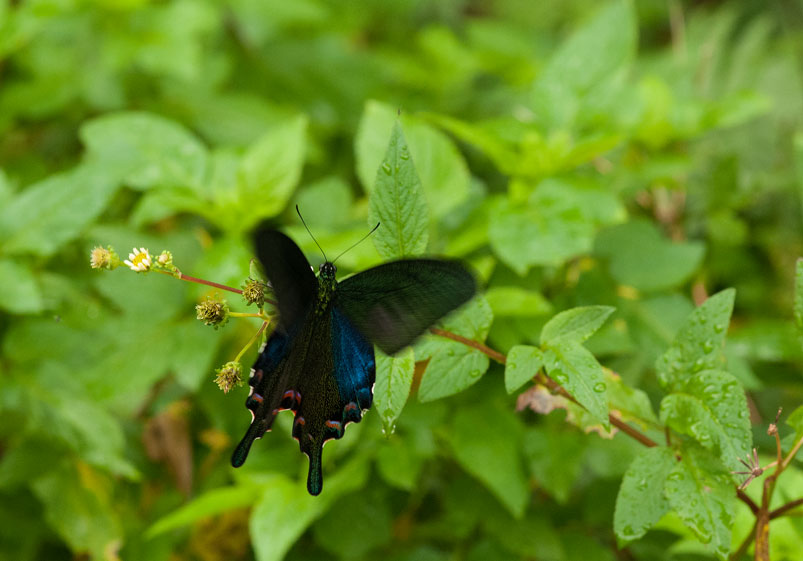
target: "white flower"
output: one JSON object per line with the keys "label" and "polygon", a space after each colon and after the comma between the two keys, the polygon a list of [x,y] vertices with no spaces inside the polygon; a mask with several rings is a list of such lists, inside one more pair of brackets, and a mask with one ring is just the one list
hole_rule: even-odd
{"label": "white flower", "polygon": [[147,249],[134,247],[133,252],[129,254],[129,259],[124,261],[127,266],[134,271],[139,272],[145,272],[149,270],[151,266],[151,257]]}

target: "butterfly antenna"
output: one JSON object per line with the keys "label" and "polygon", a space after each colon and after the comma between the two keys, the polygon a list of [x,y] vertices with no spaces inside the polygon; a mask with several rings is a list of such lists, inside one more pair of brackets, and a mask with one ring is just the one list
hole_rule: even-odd
{"label": "butterfly antenna", "polygon": [[339,254],[332,263],[336,262],[341,256],[352,249],[356,246],[361,243],[377,230],[380,225],[379,221],[365,236],[348,248]]}
{"label": "butterfly antenna", "polygon": [[328,258],[327,258],[325,253],[320,245],[317,241],[301,215],[298,205],[295,206],[298,215],[301,220],[303,225],[321,252],[323,256],[325,261],[328,262]]}

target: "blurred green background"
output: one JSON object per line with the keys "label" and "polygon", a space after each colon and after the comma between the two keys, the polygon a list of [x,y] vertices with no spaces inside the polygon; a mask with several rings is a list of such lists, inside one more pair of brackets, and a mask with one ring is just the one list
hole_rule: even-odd
{"label": "blurred green background", "polygon": [[[11,561],[81,559],[149,561],[260,559],[432,561],[534,559],[548,561],[689,560],[714,558],[675,517],[668,516],[643,539],[620,550],[612,531],[613,508],[621,477],[640,446],[622,435],[604,439],[565,423],[565,412],[518,411],[504,388],[501,365],[492,364],[480,379],[457,366],[443,386],[415,386],[391,436],[373,412],[325,451],[325,493],[314,500],[303,491],[306,468],[284,415],[236,472],[229,465],[230,451],[248,424],[244,387],[225,395],[213,384],[214,369],[235,356],[259,324],[237,319],[218,332],[195,321],[193,305],[210,291],[163,276],[90,270],[91,247],[112,244],[124,259],[130,246],[170,250],[183,273],[239,287],[249,273],[249,228],[266,217],[290,233],[316,265],[321,259],[292,210],[298,203],[322,246],[334,255],[368,232],[368,198],[398,111],[430,210],[429,253],[461,257],[477,268],[487,288],[480,321],[467,334],[503,352],[520,343],[537,343],[540,328],[555,312],[578,305],[607,304],[618,311],[587,344],[598,360],[656,401],[661,399],[652,366],[694,304],[726,286],[738,289],[726,351],[729,368],[747,388],[756,444],[771,455],[774,445],[764,433],[779,406],[792,410],[803,400],[803,351],[791,324],[794,264],[803,247],[803,1],[694,1],[363,0],[0,0],[0,559]],[[773,559],[801,559],[803,522],[798,516],[772,523]],[[342,272],[358,271],[381,260],[369,241],[338,261]],[[788,500],[803,495],[803,473],[793,465],[781,491]],[[737,545],[753,523],[746,507],[737,506],[733,540]]]}

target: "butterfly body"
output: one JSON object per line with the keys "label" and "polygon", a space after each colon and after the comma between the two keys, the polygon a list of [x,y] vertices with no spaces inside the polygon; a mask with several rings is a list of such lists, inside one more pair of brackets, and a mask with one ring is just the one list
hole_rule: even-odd
{"label": "butterfly body", "polygon": [[320,494],[322,487],[321,450],[325,441],[342,438],[347,423],[360,421],[364,410],[371,406],[375,371],[374,343],[390,355],[410,344],[432,323],[470,298],[475,289],[474,277],[457,262],[430,259],[402,260],[384,264],[337,283],[335,266],[329,262],[322,264],[317,278],[299,248],[285,235],[273,230],[261,230],[256,237],[257,253],[274,290],[279,310],[279,322],[261,350],[253,367],[249,383],[252,388],[245,405],[253,415],[252,423],[231,457],[235,468],[243,464],[253,442],[270,429],[277,414],[283,410],[292,410],[295,416],[292,433],[310,462],[307,487],[312,495]]}

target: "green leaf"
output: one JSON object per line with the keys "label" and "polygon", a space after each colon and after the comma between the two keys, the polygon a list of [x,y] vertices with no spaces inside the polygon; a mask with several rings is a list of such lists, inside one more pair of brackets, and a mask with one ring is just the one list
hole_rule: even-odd
{"label": "green leaf", "polygon": [[[341,558],[365,559],[367,552],[389,542],[392,538],[393,520],[386,501],[378,494],[366,496],[366,492],[370,493],[369,489],[362,489],[358,492],[349,494],[339,499],[329,511],[319,520],[315,524],[313,528],[316,543]],[[348,513],[348,519],[344,518],[344,513]]]}
{"label": "green leaf", "polygon": [[534,377],[538,371],[543,365],[543,355],[540,348],[524,345],[516,345],[509,350],[505,367],[505,385],[506,389],[509,394],[515,392]]}
{"label": "green leaf", "polygon": [[516,173],[519,156],[512,145],[492,130],[487,130],[481,125],[471,123],[440,114],[429,113],[425,115],[428,120],[443,128],[459,139],[474,146],[488,156],[502,173],[512,175]]}
{"label": "green leaf", "polygon": [[622,221],[624,210],[617,198],[602,186],[578,181],[560,180],[549,178],[534,186],[529,182],[515,180],[510,183],[510,198],[498,200],[490,215],[489,238],[494,253],[518,274],[523,275],[534,265],[560,265],[569,259],[591,251],[597,226]]}
{"label": "green leaf", "polygon": [[716,458],[702,448],[693,445],[682,449],[682,460],[677,462],[669,474],[664,487],[665,494],[672,508],[701,541],[709,546],[719,558],[725,561],[728,557],[731,541],[731,529],[733,525],[733,506],[735,495],[730,475],[725,473]]}
{"label": "green leaf", "polygon": [[530,473],[538,483],[540,488],[551,496],[560,504],[566,504],[571,497],[571,492],[585,464],[585,454],[587,447],[585,435],[575,430],[556,430],[554,426],[549,427],[543,426],[529,428],[524,436],[523,449]]}
{"label": "green leaf", "polygon": [[444,216],[463,202],[469,195],[470,174],[464,159],[452,141],[440,131],[415,117],[404,113],[398,117],[396,108],[374,101],[367,101],[355,139],[357,173],[366,191],[371,193],[375,187],[378,167],[382,164],[387,141],[398,119],[403,126],[410,153],[429,209],[435,217]]}
{"label": "green leaf", "polygon": [[421,472],[424,460],[412,448],[412,444],[400,438],[394,437],[380,444],[377,451],[377,467],[381,476],[389,485],[408,491],[413,490]]}
{"label": "green leaf", "polygon": [[523,515],[529,499],[529,493],[521,464],[518,442],[521,428],[518,420],[510,410],[486,404],[470,408],[462,408],[456,413],[452,426],[452,436],[450,440],[456,460],[465,470],[484,484],[510,512],[515,517],[519,518]]}
{"label": "green leaf", "polygon": [[803,258],[799,258],[796,263],[795,291],[794,302],[794,312],[795,324],[797,328],[799,337],[803,342]]}
{"label": "green leaf", "polygon": [[617,497],[614,518],[614,530],[618,539],[625,543],[640,539],[670,508],[669,501],[664,495],[664,485],[671,471],[675,468],[676,460],[672,449],[665,447],[653,447],[641,451],[631,464],[624,476]]}
{"label": "green leaf", "polygon": [[796,408],[786,419],[786,424],[794,429],[796,433],[796,438],[803,437],[803,405]]}
{"label": "green leaf", "polygon": [[563,311],[552,318],[542,327],[540,338],[542,344],[551,346],[563,342],[581,343],[585,341],[598,330],[607,319],[616,309],[608,306],[587,306],[585,307],[578,307]]}
{"label": "green leaf", "polygon": [[741,469],[739,460],[747,456],[753,443],[746,398],[743,389],[737,380],[729,373],[716,370],[707,370],[698,373],[689,378],[675,392],[668,395],[662,400],[660,411],[661,422],[680,433],[691,436],[704,447],[711,450],[720,457],[724,465],[735,471]]}
{"label": "green leaf", "polygon": [[636,220],[625,224],[615,226],[601,232],[596,240],[595,253],[608,260],[610,273],[618,283],[634,287],[644,291],[659,291],[680,286],[691,278],[701,264],[705,251],[704,244],[697,242],[674,243],[664,238],[655,225],[644,220]]}
{"label": "green leaf", "polygon": [[374,244],[381,256],[386,259],[405,257],[420,254],[426,250],[428,237],[428,211],[416,170],[399,123],[394,126],[384,158],[376,173],[375,187],[370,197],[369,222],[372,226],[379,221],[380,227],[373,237]]}
{"label": "green leaf", "polygon": [[44,517],[47,523],[69,546],[75,554],[88,553],[95,559],[104,559],[107,552],[116,549],[116,545],[123,536],[117,510],[112,505],[111,498],[108,493],[109,483],[84,464],[58,466],[47,474],[31,482],[32,490],[44,506]]}
{"label": "green leaf", "polygon": [[[465,344],[438,336],[427,335],[415,346],[416,360],[430,359],[422,378],[418,393],[419,400],[423,402],[431,401],[457,393],[477,382],[489,367],[489,357],[481,351]],[[473,299],[456,313],[449,316],[442,323],[442,328],[475,341],[483,342],[487,336],[493,318],[490,307],[485,299],[480,296]]]}
{"label": "green leaf", "polygon": [[723,362],[723,346],[734,303],[735,289],[726,289],[710,297],[689,315],[670,346],[656,362],[656,368],[659,380],[663,387],[671,390],[677,387],[682,387],[685,379],[695,373],[709,369],[717,369]]}
{"label": "green leaf", "polygon": [[249,147],[243,156],[238,170],[237,185],[238,208],[241,218],[237,226],[242,230],[246,230],[259,221],[279,214],[286,206],[300,178],[304,162],[306,143],[307,119],[303,114],[279,122]]}
{"label": "green leaf", "polygon": [[555,346],[550,346],[544,349],[544,360],[547,374],[570,393],[581,405],[587,409],[590,415],[609,430],[607,387],[602,367],[593,355],[586,349],[579,344],[568,341],[559,341]]}
{"label": "green leaf", "polygon": [[308,494],[301,483],[279,476],[274,477],[266,484],[264,492],[253,509],[249,525],[252,543],[257,561],[281,561],[292,545],[312,523],[329,509],[338,497],[363,487],[368,475],[367,455],[355,457],[334,474],[327,476],[324,492],[318,498]]}
{"label": "green leaf", "polygon": [[255,485],[240,485],[238,486],[220,487],[203,493],[191,501],[157,520],[146,532],[146,537],[151,538],[180,527],[188,526],[200,520],[229,511],[250,506],[260,498],[260,488]]}
{"label": "green leaf", "polygon": [[536,88],[560,84],[570,92],[583,93],[609,78],[635,55],[638,31],[635,11],[631,2],[627,0],[614,0],[599,10],[594,17],[564,42],[553,56],[539,78]]}
{"label": "green leaf", "polygon": [[6,253],[30,253],[41,256],[50,256],[66,243],[76,238],[104,209],[118,189],[118,176],[97,163],[85,163],[69,171],[52,176],[26,188],[0,210],[0,241],[0,248]]}
{"label": "green leaf", "polygon": [[407,401],[412,383],[415,366],[415,360],[413,348],[407,348],[393,356],[389,356],[376,349],[376,380],[374,388],[374,396],[373,407],[379,414],[382,420],[383,432],[388,435],[393,433],[395,429],[395,422]]}
{"label": "green leaf", "polygon": [[21,314],[34,314],[42,311],[44,305],[40,288],[32,271],[28,268],[15,261],[8,259],[0,259],[0,284],[3,288],[0,292],[0,308],[10,313]]}
{"label": "green leaf", "polygon": [[144,112],[119,112],[105,115],[87,122],[80,128],[80,136],[88,151],[89,157],[118,172],[127,184],[140,189],[156,187],[189,187],[197,192],[201,190],[207,170],[208,160],[207,150],[195,136],[178,123],[155,114]]}
{"label": "green leaf", "polygon": [[647,423],[659,423],[653,409],[649,396],[642,390],[631,387],[624,382],[621,377],[607,369],[604,369],[609,399],[609,406],[612,411],[616,411],[624,420],[637,422],[646,428]]}
{"label": "green leaf", "polygon": [[515,286],[493,286],[486,291],[485,296],[493,311],[495,317],[527,317],[540,316],[551,312],[552,306],[540,293]]}

